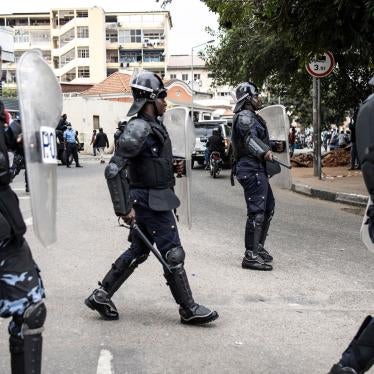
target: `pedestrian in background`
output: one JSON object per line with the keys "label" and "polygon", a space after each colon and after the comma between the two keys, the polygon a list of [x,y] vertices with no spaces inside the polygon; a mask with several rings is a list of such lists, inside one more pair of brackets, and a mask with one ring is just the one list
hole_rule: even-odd
{"label": "pedestrian in background", "polygon": [[349,124],[349,128],[351,132],[351,166],[348,170],[360,169],[360,162],[358,158],[357,146],[356,141],[356,123],[359,107],[357,107]]}
{"label": "pedestrian in background", "polygon": [[294,153],[295,148],[296,136],[296,131],[295,127],[291,126],[291,128],[288,136],[290,152],[290,158],[292,158]]}
{"label": "pedestrian in background", "polygon": [[94,144],[99,154],[100,158],[100,163],[105,163],[104,157],[104,153],[105,147],[109,148],[109,142],[106,133],[104,133],[102,128],[100,128],[95,140]]}
{"label": "pedestrian in background", "polygon": [[82,167],[79,162],[78,157],[78,148],[76,140],[76,133],[72,126],[70,122],[67,122],[67,128],[63,134],[65,147],[66,151],[66,165],[69,169],[70,168],[69,159],[72,154],[76,165],[76,167]]}
{"label": "pedestrian in background", "polygon": [[97,157],[96,156],[96,145],[95,147],[96,133],[97,133],[96,129],[94,129],[92,135],[90,145],[92,145],[93,149],[93,156]]}

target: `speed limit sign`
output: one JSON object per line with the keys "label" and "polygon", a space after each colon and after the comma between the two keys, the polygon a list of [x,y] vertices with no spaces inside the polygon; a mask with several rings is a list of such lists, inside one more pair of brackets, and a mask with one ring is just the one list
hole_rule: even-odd
{"label": "speed limit sign", "polygon": [[331,52],[327,52],[322,55],[316,56],[315,57],[308,65],[307,63],[306,67],[307,71],[311,76],[319,78],[325,77],[329,75],[332,71],[334,67],[335,63],[334,57],[333,56]]}

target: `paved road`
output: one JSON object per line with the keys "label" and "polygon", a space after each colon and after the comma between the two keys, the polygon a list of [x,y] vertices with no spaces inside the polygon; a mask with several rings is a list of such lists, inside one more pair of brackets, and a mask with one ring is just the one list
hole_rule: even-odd
{"label": "paved road", "polygon": [[[179,324],[177,308],[165,283],[160,266],[153,257],[140,267],[113,298],[121,314],[119,321],[105,322],[83,305],[83,300],[108,269],[111,263],[126,247],[126,230],[117,227],[103,176],[104,165],[87,161],[82,169],[59,167],[58,232],[59,242],[50,249],[41,249],[30,227],[27,236],[42,271],[48,298],[48,317],[45,334],[44,373],[62,374],[225,373],[286,373],[304,374],[326,373],[355,332],[364,317],[373,310],[374,283],[372,275],[374,257],[365,250],[359,239],[360,212],[342,205],[312,199],[283,190],[276,190],[277,208],[267,246],[275,256],[274,271],[261,273],[241,269],[245,212],[240,186],[231,187],[227,170],[215,181],[199,168],[194,170],[193,230],[180,229],[187,256],[186,266],[196,301],[217,308],[221,317],[214,324],[204,327],[190,327]],[[0,321],[0,373],[9,373],[9,363],[6,332],[7,320]],[[29,199],[18,190],[25,219],[30,217]],[[22,178],[18,177],[14,187],[22,188]]]}

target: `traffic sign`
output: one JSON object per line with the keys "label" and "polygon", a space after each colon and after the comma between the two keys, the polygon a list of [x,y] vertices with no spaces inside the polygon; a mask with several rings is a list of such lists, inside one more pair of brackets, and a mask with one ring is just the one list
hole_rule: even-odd
{"label": "traffic sign", "polygon": [[334,57],[333,56],[331,52],[327,52],[322,55],[318,56],[317,56],[308,64],[306,66],[307,72],[312,76],[318,78],[320,78],[328,76],[332,71],[334,67],[335,63]]}

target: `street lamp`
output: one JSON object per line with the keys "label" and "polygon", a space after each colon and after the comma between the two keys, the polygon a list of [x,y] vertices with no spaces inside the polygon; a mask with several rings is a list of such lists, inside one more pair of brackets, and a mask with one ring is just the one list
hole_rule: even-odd
{"label": "street lamp", "polygon": [[194,109],[194,81],[193,62],[193,53],[194,49],[202,46],[205,45],[213,43],[215,40],[213,39],[206,42],[196,45],[191,48],[191,89],[192,93],[191,104],[191,119],[193,124],[194,122],[194,113],[193,115]]}

